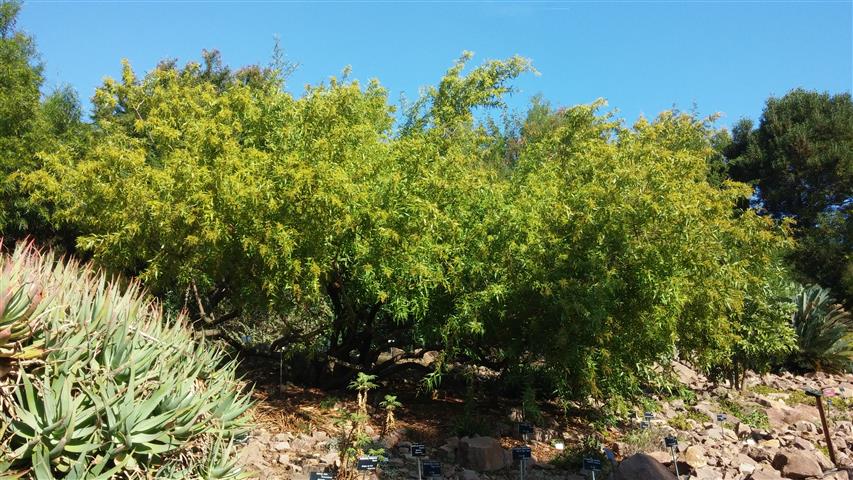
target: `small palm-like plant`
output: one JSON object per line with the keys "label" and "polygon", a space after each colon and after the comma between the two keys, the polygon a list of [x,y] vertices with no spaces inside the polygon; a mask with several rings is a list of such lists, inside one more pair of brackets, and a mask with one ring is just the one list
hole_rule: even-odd
{"label": "small palm-like plant", "polygon": [[403,405],[398,401],[396,395],[385,395],[384,400],[379,405],[385,409],[386,415],[383,427],[383,434],[392,431],[395,427],[395,417],[394,412]]}
{"label": "small palm-like plant", "polygon": [[853,370],[853,317],[831,297],[829,291],[817,285],[802,288],[795,298],[796,310],[793,316],[793,325],[798,337],[798,349],[792,357],[792,363],[797,367],[821,371],[836,372]]}
{"label": "small palm-like plant", "polygon": [[367,417],[367,398],[368,391],[375,389],[378,386],[373,382],[376,380],[376,376],[359,372],[356,378],[349,384],[349,388],[357,391],[357,401],[359,413]]}

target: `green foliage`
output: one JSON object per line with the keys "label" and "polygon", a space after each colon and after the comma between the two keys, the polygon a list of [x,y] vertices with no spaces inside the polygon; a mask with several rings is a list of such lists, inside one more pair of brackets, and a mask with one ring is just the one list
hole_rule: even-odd
{"label": "green foliage", "polygon": [[43,68],[37,54],[33,38],[17,28],[16,23],[21,5],[17,0],[1,0],[0,5],[0,233],[10,240],[27,234],[45,236],[48,232],[46,210],[30,202],[27,192],[21,183],[24,175],[40,167],[40,152],[54,150],[64,143],[69,151],[81,148],[88,130],[81,122],[81,109],[75,93],[68,88],[61,88],[43,99],[40,91],[43,81]]}
{"label": "green foliage", "polygon": [[393,412],[402,406],[402,403],[397,400],[397,396],[393,395],[385,395],[384,400],[380,402],[380,406],[388,412]]}
{"label": "green foliage", "polygon": [[815,397],[807,395],[801,390],[795,390],[788,392],[788,397],[784,399],[785,403],[792,407],[794,407],[801,404],[815,406],[816,402]]}
{"label": "green foliage", "polygon": [[674,428],[684,431],[691,431],[694,427],[686,420],[692,420],[696,422],[700,425],[711,420],[707,415],[695,410],[687,410],[686,412],[678,414],[674,417],[669,419],[667,423]]}
{"label": "green foliage", "polygon": [[754,129],[751,121],[745,120],[738,124],[733,131],[733,143],[723,151],[730,160],[730,169],[733,179],[755,183],[763,206],[773,215],[791,217],[797,220],[796,234],[802,240],[792,259],[800,275],[806,280],[828,286],[838,295],[849,301],[853,292],[853,228],[850,199],[853,195],[853,102],[849,93],[833,95],[796,89],[782,97],[768,99],[758,126]]}
{"label": "green foliage", "polygon": [[770,428],[769,420],[764,409],[757,405],[747,404],[743,404],[734,399],[724,398],[720,398],[719,404],[723,412],[739,419],[744,423],[751,427],[766,430]]}
{"label": "green foliage", "polygon": [[853,371],[853,317],[830,297],[830,292],[817,285],[802,288],[795,298],[796,308],[793,318],[793,324],[798,340],[798,349],[791,358],[791,362],[798,367],[813,370],[833,372]]}
{"label": "green foliage", "polygon": [[[376,81],[364,86],[344,78],[308,88],[300,98],[283,91],[281,69],[255,67],[234,71],[222,66],[215,52],[205,52],[203,64],[165,63],[141,78],[125,63],[121,80],[107,80],[94,97],[96,130],[91,148],[81,153],[65,148],[44,155],[44,168],[26,176],[32,201],[52,212],[53,225],[81,232],[76,244],[105,269],[137,276],[157,294],[174,298],[199,326],[222,326],[221,318],[262,323],[270,311],[283,322],[284,339],[311,336],[319,357],[330,357],[358,371],[375,372],[379,351],[391,337],[406,338],[414,349],[443,350],[430,384],[441,380],[441,370],[458,358],[507,370],[526,364],[542,365],[543,384],[565,401],[641,395],[643,369],[683,353],[701,366],[760,365],[785,345],[784,308],[777,304],[781,257],[790,246],[785,225],[739,207],[752,193],[746,185],[708,180],[720,135],[707,120],[672,111],[629,127],[602,110],[602,102],[553,111],[545,102],[534,105],[526,119],[499,129],[492,119],[478,124],[476,112],[501,107],[515,77],[532,69],[529,61],[518,57],[466,69],[472,55],[465,53],[425,95],[403,113],[406,119],[398,131],[385,91]],[[328,312],[310,324],[288,318],[291,311]]]}
{"label": "green foliage", "polygon": [[360,414],[366,416],[368,413],[367,407],[368,401],[367,392],[378,387],[378,385],[372,382],[376,379],[375,375],[366,374],[363,372],[359,372],[354,380],[349,384],[349,388],[357,391],[357,402]]}
{"label": "green foliage", "polygon": [[612,468],[610,462],[605,456],[600,438],[594,435],[590,435],[584,437],[579,444],[571,445],[567,445],[566,449],[549,462],[561,469],[572,471],[576,471],[582,469],[584,458],[594,458],[601,461],[602,470],[599,475],[606,477]]}
{"label": "green foliage", "polygon": [[619,453],[624,457],[643,452],[648,452],[661,450],[664,444],[664,440],[667,435],[667,431],[659,426],[653,424],[648,428],[639,428],[635,427],[628,430],[620,440],[625,445],[625,451]]}
{"label": "green foliage", "polygon": [[384,449],[375,447],[372,443],[370,436],[365,433],[365,428],[369,418],[360,412],[351,412],[341,409],[335,419],[335,424],[338,428],[337,445],[341,467],[338,473],[338,479],[346,479],[354,477],[353,471],[354,463],[358,457],[364,454],[375,455],[382,458],[384,454]]}
{"label": "green foliage", "polygon": [[383,425],[383,432],[387,433],[395,428],[395,423],[396,421],[394,412],[399,408],[402,407],[402,403],[397,400],[397,396],[393,395],[385,395],[384,400],[380,402],[380,406],[385,409],[386,414]]}
{"label": "green foliage", "polygon": [[232,441],[247,430],[243,414],[250,405],[248,397],[240,392],[235,376],[236,363],[227,361],[220,350],[204,342],[196,342],[181,318],[165,318],[159,306],[145,295],[136,282],[123,287],[73,263],[55,262],[51,253],[41,253],[28,246],[20,244],[12,255],[0,255],[0,283],[10,292],[23,285],[39,294],[20,296],[31,301],[27,311],[38,319],[32,336],[21,340],[20,352],[33,345],[43,345],[43,355],[25,362],[16,357],[14,376],[0,435],[0,473],[31,467],[39,478],[89,478],[147,472],[159,478],[197,477],[208,478],[241,478],[233,457]]}

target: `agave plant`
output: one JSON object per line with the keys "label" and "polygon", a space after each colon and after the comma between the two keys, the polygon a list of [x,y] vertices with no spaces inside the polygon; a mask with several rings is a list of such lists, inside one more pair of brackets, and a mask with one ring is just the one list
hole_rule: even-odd
{"label": "agave plant", "polygon": [[817,285],[802,288],[795,298],[796,308],[792,321],[798,337],[798,348],[791,360],[797,367],[822,371],[835,372],[853,370],[853,317],[831,297],[829,291]]}
{"label": "agave plant", "polygon": [[16,251],[14,256],[4,263],[0,272],[0,359],[11,360],[22,360],[39,357],[43,354],[42,339],[38,337],[44,311],[43,292],[33,270],[32,254],[36,254],[30,245]]}
{"label": "agave plant", "polygon": [[[183,318],[166,318],[158,304],[146,295],[136,282],[124,287],[72,262],[55,262],[52,256],[25,246],[10,256],[0,256],[0,292],[10,292],[2,318],[3,324],[15,325],[15,343],[2,343],[4,356],[16,368],[6,413],[0,413],[0,477],[34,474],[36,478],[107,478],[136,474],[153,478],[241,478],[243,474],[233,461],[233,439],[247,430],[244,413],[251,404],[235,377],[236,364],[213,345],[196,341]],[[39,363],[26,363],[23,359],[39,357]],[[20,334],[22,322],[28,335]]]}

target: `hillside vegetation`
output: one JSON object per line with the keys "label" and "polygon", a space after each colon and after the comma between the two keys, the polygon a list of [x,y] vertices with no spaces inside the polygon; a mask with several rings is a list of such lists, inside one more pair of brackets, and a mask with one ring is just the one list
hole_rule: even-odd
{"label": "hillside vegetation", "polygon": [[[77,475],[144,468],[166,473],[211,469],[229,476],[228,452],[247,402],[234,379],[234,358],[269,358],[282,381],[339,389],[362,375],[381,381],[414,371],[422,391],[476,386],[478,367],[486,368],[534,415],[541,401],[593,409],[612,424],[650,393],[673,393],[670,365],[679,358],[715,380],[742,388],[747,370],[848,371],[853,357],[850,306],[853,110],[850,95],[797,91],[770,101],[758,126],[740,122],[731,135],[708,118],[673,110],[628,125],[601,101],[564,108],[537,97],[525,113],[511,112],[504,103],[517,77],[535,73],[532,62],[520,56],[477,63],[467,51],[413,103],[396,106],[378,79],[365,83],[351,79],[349,70],[296,94],[286,81],[293,70],[277,46],[270,65],[230,69],[216,51],[204,51],[200,63],[165,60],[149,72],[139,72],[124,60],[120,79],[107,78],[93,95],[91,120],[85,120],[76,93],[67,88],[42,96],[43,75],[32,39],[15,26],[20,4],[0,3],[0,222],[5,247],[0,302],[5,411],[13,426],[0,439],[12,459],[0,465],[10,469],[30,458],[36,468]],[[61,263],[43,248],[69,256]]]}

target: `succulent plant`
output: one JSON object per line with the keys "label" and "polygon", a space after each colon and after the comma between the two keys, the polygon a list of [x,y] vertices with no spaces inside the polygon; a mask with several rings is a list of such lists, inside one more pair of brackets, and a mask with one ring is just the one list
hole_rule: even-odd
{"label": "succulent plant", "polygon": [[227,360],[217,346],[194,339],[183,318],[165,318],[162,309],[133,282],[124,287],[73,262],[56,262],[51,254],[23,246],[10,255],[0,256],[0,290],[3,302],[0,318],[5,329],[15,334],[3,336],[2,357],[7,363],[5,412],[0,419],[0,476],[33,475],[37,478],[109,478],[117,474],[167,478],[239,478],[243,475],[233,460],[233,439],[247,430],[245,414],[251,403],[235,377],[236,363]]}

